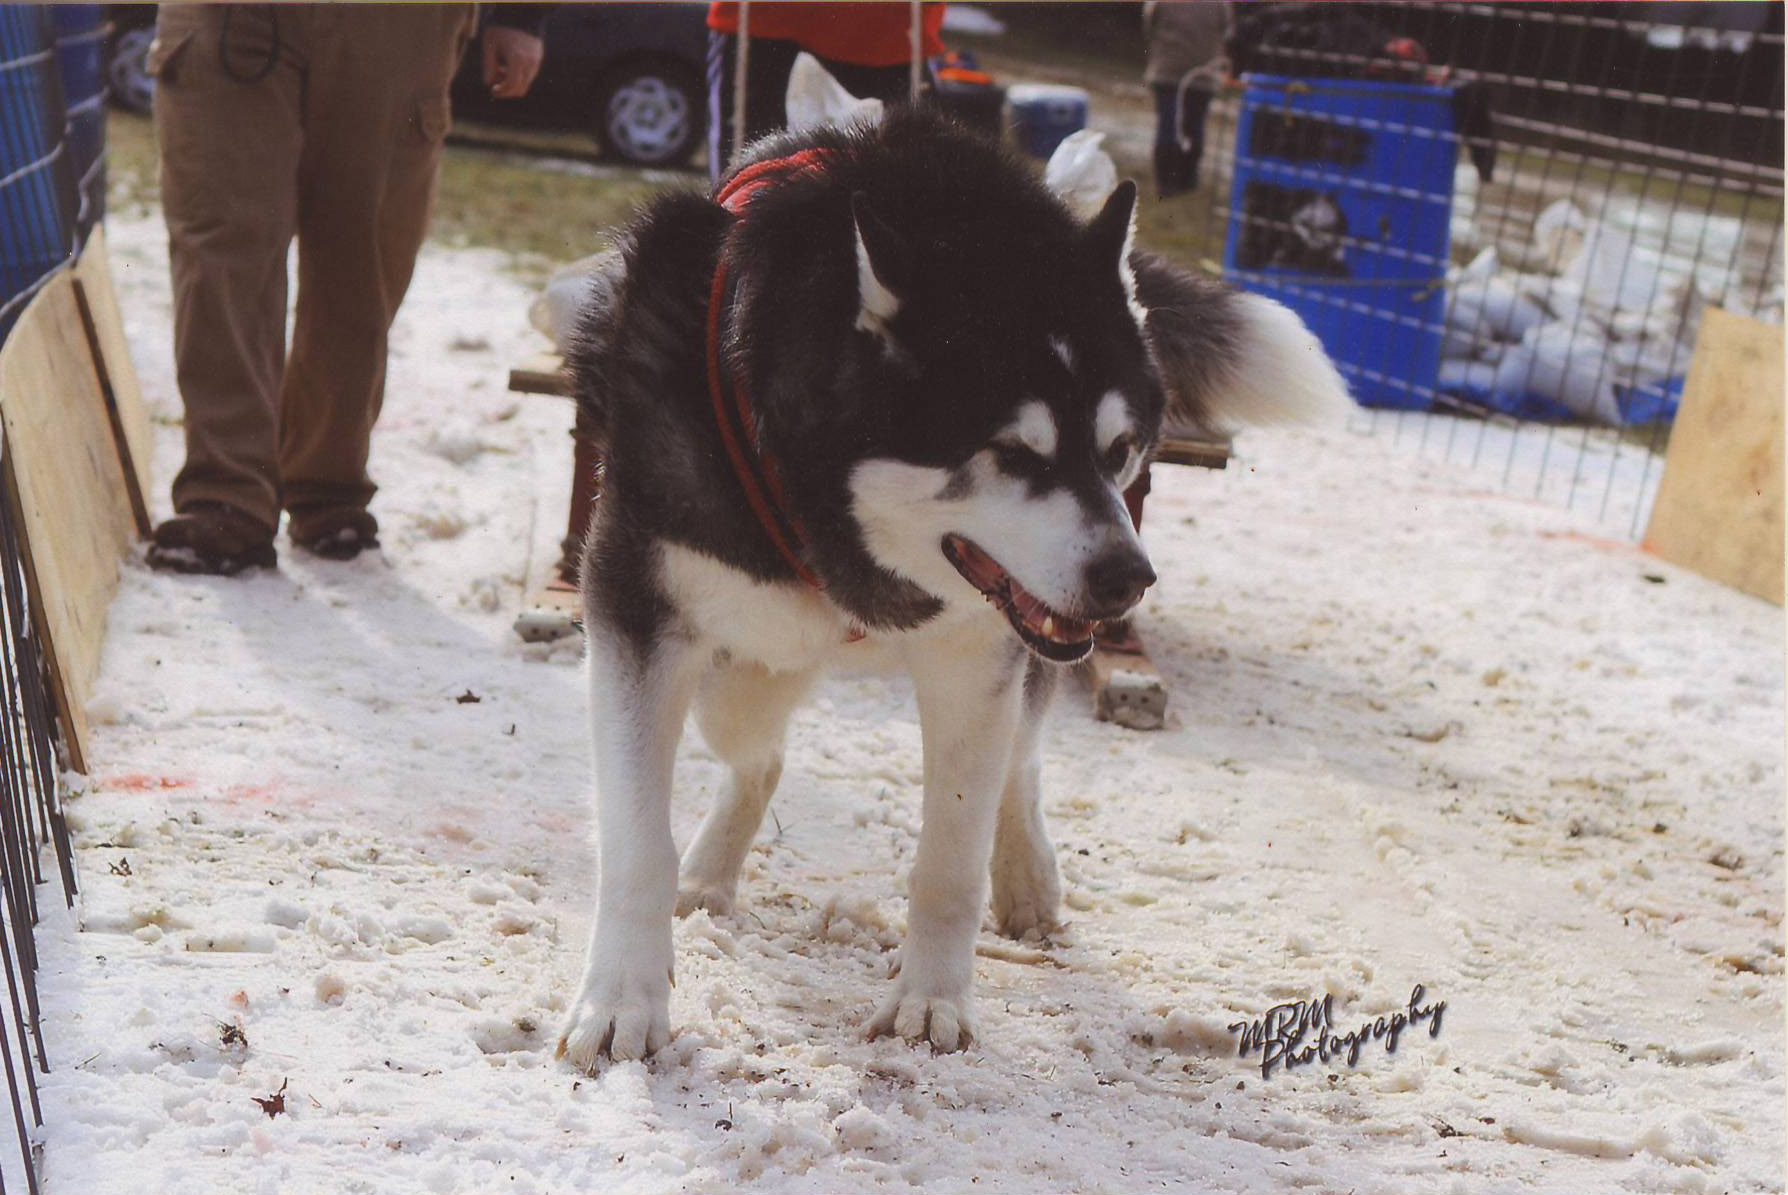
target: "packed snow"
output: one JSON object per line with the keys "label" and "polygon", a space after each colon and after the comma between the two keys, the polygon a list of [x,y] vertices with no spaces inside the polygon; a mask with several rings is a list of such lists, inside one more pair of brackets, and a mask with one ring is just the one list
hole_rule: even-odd
{"label": "packed snow", "polygon": [[[1046,941],[980,940],[978,1044],[950,1056],[860,1034],[896,959],[919,812],[922,761],[910,687],[896,677],[838,677],[794,724],[781,791],[747,866],[737,913],[679,922],[673,1042],[657,1059],[578,1074],[551,1056],[556,1026],[576,978],[594,891],[584,673],[576,640],[525,645],[511,632],[526,578],[556,551],[569,485],[569,405],[505,391],[505,367],[544,346],[525,318],[531,296],[490,252],[427,248],[393,338],[390,395],[374,446],[384,551],[341,565],[286,550],[278,572],[231,580],[163,576],[131,561],[111,613],[86,789],[68,802],[83,889],[78,916],[51,916],[41,931],[51,1072],[44,1086],[49,1193],[217,1192],[1128,1191],[1763,1192],[1783,1187],[1783,632],[1781,611],[1661,562],[1561,505],[1506,494],[1480,470],[1404,453],[1384,434],[1248,432],[1228,472],[1157,467],[1144,530],[1161,577],[1137,623],[1173,694],[1169,728],[1147,735],[1093,720],[1083,688],[1067,686],[1046,735],[1045,802],[1064,874],[1068,928]],[[108,237],[166,484],[181,460],[163,233],[153,215],[115,218]],[[1233,1028],[1287,1002],[1325,997],[1338,1037],[1407,1010],[1415,987],[1445,1014],[1345,1056],[1264,1074]],[[686,840],[722,772],[692,730],[681,752],[674,823]]]}

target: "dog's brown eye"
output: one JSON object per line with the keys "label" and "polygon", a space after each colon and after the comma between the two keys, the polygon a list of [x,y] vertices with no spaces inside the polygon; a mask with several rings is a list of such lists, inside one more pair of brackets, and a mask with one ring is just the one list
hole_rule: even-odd
{"label": "dog's brown eye", "polygon": [[1135,444],[1129,435],[1120,435],[1107,450],[1105,456],[1105,464],[1109,471],[1115,474],[1121,471],[1128,462]]}

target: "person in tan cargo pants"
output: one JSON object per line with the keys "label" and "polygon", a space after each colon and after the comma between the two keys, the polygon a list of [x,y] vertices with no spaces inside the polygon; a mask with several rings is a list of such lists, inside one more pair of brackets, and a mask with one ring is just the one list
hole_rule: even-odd
{"label": "person in tan cargo pants", "polygon": [[[376,488],[367,473],[371,432],[383,401],[388,331],[405,292],[424,236],[449,115],[448,86],[478,22],[473,5],[332,5],[161,5],[148,67],[157,80],[154,110],[173,281],[176,373],[185,408],[186,460],[172,486],[175,517],[156,527],[148,561],[157,568],[226,575],[276,564],[274,538],[282,509],[290,512],[291,541],[321,556],[344,560],[377,543],[377,522],[366,507]],[[525,94],[540,63],[540,5],[498,5],[484,34],[484,80],[499,97]],[[298,287],[290,355],[286,353],[287,251],[295,235],[298,243]]]}

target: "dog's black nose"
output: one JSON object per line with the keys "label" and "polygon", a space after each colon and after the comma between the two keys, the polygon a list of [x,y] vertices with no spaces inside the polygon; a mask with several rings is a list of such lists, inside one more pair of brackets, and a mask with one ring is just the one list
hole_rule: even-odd
{"label": "dog's black nose", "polygon": [[1138,551],[1124,549],[1110,552],[1093,561],[1086,569],[1086,587],[1091,606],[1089,614],[1098,619],[1117,618],[1128,612],[1141,598],[1146,589],[1156,581],[1156,575],[1147,558]]}

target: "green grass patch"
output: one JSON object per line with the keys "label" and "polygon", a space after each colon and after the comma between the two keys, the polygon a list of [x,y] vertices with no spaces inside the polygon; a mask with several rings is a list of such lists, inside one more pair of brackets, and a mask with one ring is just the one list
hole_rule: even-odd
{"label": "green grass patch", "polygon": [[106,125],[107,199],[109,210],[141,213],[159,204],[159,159],[155,143],[152,123],[148,117],[114,108],[109,113]]}
{"label": "green grass patch", "polygon": [[606,245],[609,231],[627,222],[640,204],[666,186],[695,185],[700,178],[690,174],[687,182],[647,177],[637,172],[573,161],[535,158],[498,151],[449,146],[444,155],[430,239],[448,245],[495,248],[509,254],[513,271],[529,281],[541,281],[553,267],[597,252]]}

